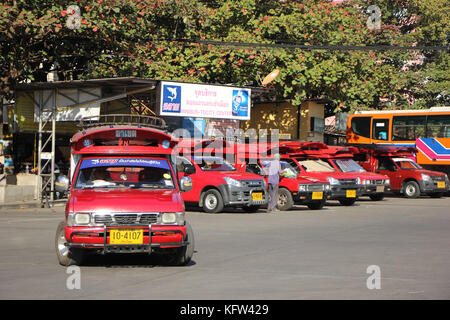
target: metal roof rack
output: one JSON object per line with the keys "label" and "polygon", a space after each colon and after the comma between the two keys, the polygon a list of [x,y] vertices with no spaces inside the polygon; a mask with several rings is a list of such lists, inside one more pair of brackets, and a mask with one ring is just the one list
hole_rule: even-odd
{"label": "metal roof rack", "polygon": [[154,116],[133,115],[125,114],[107,114],[109,115],[104,115],[84,117],[80,119],[80,123],[78,125],[80,128],[85,129],[99,126],[116,125],[131,125],[139,127],[146,127],[155,128],[163,130],[167,130],[167,125],[164,119]]}

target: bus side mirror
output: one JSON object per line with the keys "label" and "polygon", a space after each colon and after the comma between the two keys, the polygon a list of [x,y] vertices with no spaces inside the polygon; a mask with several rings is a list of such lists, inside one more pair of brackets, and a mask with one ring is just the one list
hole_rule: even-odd
{"label": "bus side mirror", "polygon": [[181,192],[187,192],[191,190],[192,190],[192,179],[189,177],[182,177],[180,180],[180,188]]}

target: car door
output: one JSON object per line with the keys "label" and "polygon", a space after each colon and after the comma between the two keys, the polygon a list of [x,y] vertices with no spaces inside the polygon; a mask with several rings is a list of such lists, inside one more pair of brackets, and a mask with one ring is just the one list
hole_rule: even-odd
{"label": "car door", "polygon": [[[200,184],[202,179],[199,179],[197,173],[199,170],[195,163],[190,161],[187,157],[177,156],[176,159],[176,164],[177,168],[178,182],[181,178],[186,176],[191,178],[192,182],[192,190],[185,192],[181,193],[182,199],[186,202],[198,202],[199,200],[200,192],[202,188]],[[195,168],[196,172],[194,173],[186,173],[184,169],[188,166],[191,166]]]}
{"label": "car door", "polygon": [[389,177],[391,185],[391,189],[398,190],[402,189],[401,188],[402,177],[401,176],[400,171],[392,159],[388,157],[379,157],[381,158],[377,158],[377,166],[376,173],[387,175]]}

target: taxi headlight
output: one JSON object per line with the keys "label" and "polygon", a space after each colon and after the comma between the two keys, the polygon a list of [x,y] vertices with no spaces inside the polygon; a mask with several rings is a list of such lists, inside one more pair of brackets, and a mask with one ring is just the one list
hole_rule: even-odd
{"label": "taxi headlight", "polygon": [[172,224],[183,225],[184,223],[184,214],[181,212],[167,212],[161,214],[161,223],[164,224]]}
{"label": "taxi headlight", "polygon": [[88,225],[90,222],[90,213],[76,213],[74,216],[74,223],[77,225]]}
{"label": "taxi headlight", "polygon": [[330,183],[332,185],[338,185],[340,184],[338,179],[331,177],[327,177],[327,179]]}
{"label": "taxi headlight", "polygon": [[426,181],[431,181],[432,180],[430,176],[425,174],[421,174],[423,180]]}
{"label": "taxi headlight", "polygon": [[302,192],[306,192],[307,190],[307,185],[299,184],[299,191]]}
{"label": "taxi headlight", "polygon": [[356,182],[357,184],[361,184],[361,180],[360,177],[357,177]]}
{"label": "taxi headlight", "polygon": [[241,182],[235,179],[228,177],[224,177],[223,179],[225,180],[227,184],[235,187],[240,187],[238,188],[242,187]]}
{"label": "taxi headlight", "polygon": [[331,188],[330,184],[325,184],[324,186],[324,190],[330,190]]}
{"label": "taxi headlight", "polygon": [[385,185],[388,186],[390,186],[390,179],[386,179],[385,181]]}

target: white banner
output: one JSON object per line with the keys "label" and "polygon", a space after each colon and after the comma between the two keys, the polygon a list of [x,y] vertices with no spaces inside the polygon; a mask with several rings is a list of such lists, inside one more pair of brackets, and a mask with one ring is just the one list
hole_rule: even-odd
{"label": "white banner", "polygon": [[[100,103],[95,102],[89,103],[85,102],[101,99],[101,88],[85,88],[81,91],[76,89],[59,89],[55,102],[55,90],[43,90],[34,92],[34,99],[42,106],[42,110],[39,109],[39,105],[34,104],[34,121],[38,123],[40,111],[42,114],[42,119],[45,121],[50,120],[51,112],[46,110],[54,110],[56,101],[56,108],[61,109],[56,112],[56,121],[77,121],[84,117],[95,116],[99,116],[100,112]],[[83,104],[81,103],[87,103],[77,107],[71,108],[72,105]],[[67,110],[63,108],[68,107]]]}
{"label": "white banner", "polygon": [[242,88],[199,84],[168,82],[161,82],[160,89],[160,116],[167,116],[191,117],[202,118],[213,118],[243,120],[250,120],[251,94],[251,90]]}

